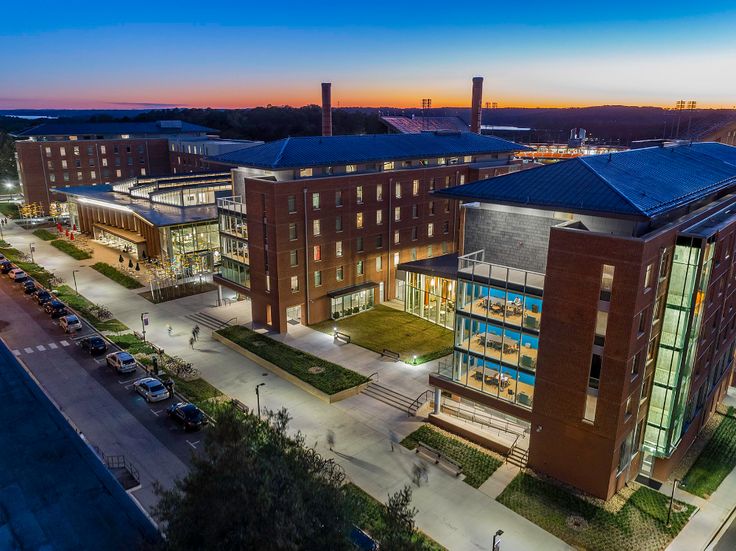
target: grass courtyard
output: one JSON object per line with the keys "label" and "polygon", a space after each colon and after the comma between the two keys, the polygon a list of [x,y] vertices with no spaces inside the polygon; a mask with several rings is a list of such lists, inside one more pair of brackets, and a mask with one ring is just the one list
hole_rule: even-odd
{"label": "grass courtyard", "polygon": [[528,474],[520,473],[497,498],[499,502],[576,548],[594,551],[617,551],[625,549],[633,549],[645,551],[662,551],[685,525],[694,510],[693,506],[676,501],[677,507],[673,509],[670,527],[666,524],[669,501],[667,496],[643,486],[636,488],[620,508],[613,510],[596,505],[556,485]]}
{"label": "grass courtyard", "polygon": [[453,335],[452,331],[402,311],[382,305],[376,305],[372,310],[339,320],[328,320],[310,327],[331,335],[335,326],[339,331],[350,335],[352,343],[379,353],[385,348],[400,354],[402,361],[411,362],[414,355],[417,355],[417,365],[452,353]]}

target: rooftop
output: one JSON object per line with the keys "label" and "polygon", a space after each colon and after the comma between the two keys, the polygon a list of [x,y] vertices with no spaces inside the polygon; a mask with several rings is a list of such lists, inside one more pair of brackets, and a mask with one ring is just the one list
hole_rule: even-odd
{"label": "rooftop", "polygon": [[407,262],[401,263],[397,265],[397,270],[404,270],[409,272],[418,273],[430,276],[436,276],[453,280],[457,278],[458,268],[458,253],[451,253],[445,255]]}
{"label": "rooftop", "polygon": [[56,188],[55,191],[76,198],[79,202],[132,212],[153,225],[159,227],[213,220],[217,219],[217,210],[215,205],[209,205],[182,207],[152,202],[146,199],[133,197],[125,193],[114,192],[110,184],[88,186],[71,186]]}
{"label": "rooftop", "polygon": [[396,160],[515,152],[529,149],[524,146],[503,139],[466,132],[426,132],[418,134],[380,134],[360,135],[295,137],[282,139],[246,149],[231,152],[210,158],[214,161],[227,164],[273,170],[346,164],[356,164]]}
{"label": "rooftop", "polygon": [[402,133],[419,133],[427,131],[435,131],[446,130],[466,132],[469,131],[469,126],[461,118],[452,116],[424,117],[382,116],[381,119],[390,129]]}
{"label": "rooftop", "polygon": [[177,120],[169,120],[167,121],[132,122],[81,122],[71,121],[67,122],[55,121],[45,122],[32,128],[20,132],[14,135],[20,137],[87,135],[121,135],[125,134],[140,135],[163,135],[175,135],[191,133],[198,133],[217,132],[217,130],[206,127]]}
{"label": "rooftop", "polygon": [[694,143],[669,147],[655,147],[576,158],[435,192],[439,195],[458,199],[582,213],[601,213],[630,218],[651,219],[711,195],[736,186],[736,147],[715,143]]}
{"label": "rooftop", "polygon": [[0,343],[0,414],[4,420],[0,440],[0,549],[49,549],[60,550],[83,549],[138,549],[145,538],[155,537],[156,530],[107,469],[75,432],[26,372],[4,343]]}

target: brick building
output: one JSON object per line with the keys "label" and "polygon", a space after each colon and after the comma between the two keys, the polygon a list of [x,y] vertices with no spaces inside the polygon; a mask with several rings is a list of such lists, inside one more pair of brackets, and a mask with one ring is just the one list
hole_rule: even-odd
{"label": "brick building", "polygon": [[609,498],[629,480],[639,477],[663,482],[669,476],[725,394],[732,371],[736,320],[736,148],[714,143],[649,148],[573,159],[531,170],[434,192],[436,197],[468,201],[461,209],[461,249],[458,263],[454,356],[429,378],[436,391],[432,422],[516,457],[519,462],[601,498]]}
{"label": "brick building", "polygon": [[516,170],[521,166],[513,160],[514,153],[527,148],[511,142],[468,132],[434,132],[418,134],[307,137],[285,139],[208,159],[211,167],[232,167],[235,197],[219,201],[222,260],[222,272],[215,280],[252,299],[253,319],[284,333],[290,320],[309,324],[358,312],[402,294],[403,280],[397,282],[395,273],[397,264],[455,252],[459,213],[456,200],[432,197],[432,191]]}

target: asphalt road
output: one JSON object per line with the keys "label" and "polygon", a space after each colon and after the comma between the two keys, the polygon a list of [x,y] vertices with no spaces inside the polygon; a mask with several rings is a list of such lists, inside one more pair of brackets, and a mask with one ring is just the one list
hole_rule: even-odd
{"label": "asphalt road", "polygon": [[[140,472],[141,488],[133,493],[145,508],[150,510],[157,500],[152,487],[153,482],[157,480],[167,487],[171,485],[175,477],[184,475],[194,453],[201,449],[202,432],[186,432],[166,415],[166,409],[173,399],[149,404],[132,389],[132,382],[147,374],[140,367],[135,374],[119,375],[105,364],[104,354],[94,358],[77,344],[84,337],[97,334],[85,321],[83,330],[67,335],[59,326],[58,320],[52,320],[30,296],[24,294],[22,284],[14,282],[4,275],[0,275],[0,335],[12,351],[26,366],[62,411],[82,433],[89,443],[96,446],[107,455],[124,455]],[[108,353],[118,349],[113,345],[109,345]]]}

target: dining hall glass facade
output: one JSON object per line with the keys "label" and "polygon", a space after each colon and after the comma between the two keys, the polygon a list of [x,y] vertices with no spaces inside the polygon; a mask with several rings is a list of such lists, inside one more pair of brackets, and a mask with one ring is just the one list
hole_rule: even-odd
{"label": "dining hall glass facade", "polygon": [[469,255],[461,258],[457,286],[457,303],[455,313],[455,337],[452,367],[440,373],[456,382],[497,398],[528,408],[532,407],[535,382],[543,301],[544,275],[490,264]]}
{"label": "dining hall glass facade", "polygon": [[455,297],[456,282],[451,279],[411,272],[407,271],[404,298],[405,311],[431,322],[445,327],[453,330],[455,314]]}

